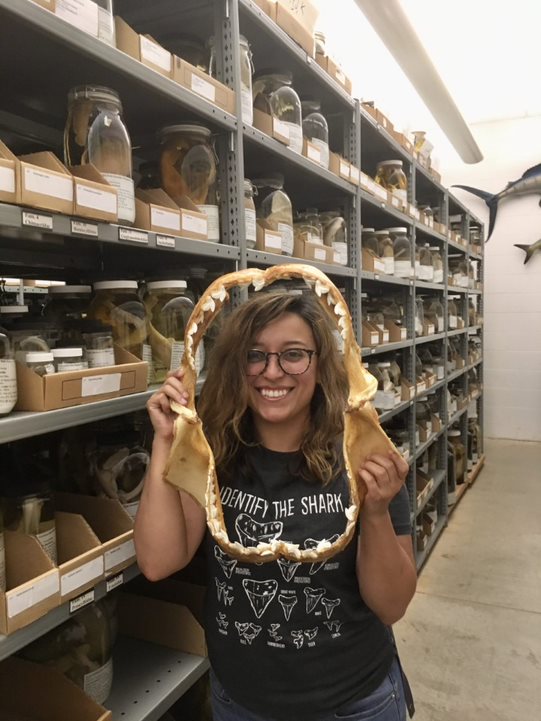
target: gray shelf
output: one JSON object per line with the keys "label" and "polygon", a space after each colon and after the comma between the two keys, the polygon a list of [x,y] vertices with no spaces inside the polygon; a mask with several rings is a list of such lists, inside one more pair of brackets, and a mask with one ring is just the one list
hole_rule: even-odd
{"label": "gray shelf", "polygon": [[419,162],[415,162],[415,170],[427,179],[439,192],[443,193],[447,192],[445,187],[434,178],[427,169],[422,166]]}
{"label": "gray shelf", "polygon": [[469,366],[468,365],[468,370],[473,368],[482,363],[483,362],[483,358],[480,358],[480,359],[476,361]]}
{"label": "gray shelf", "polygon": [[380,282],[395,285],[405,286],[409,287],[413,286],[413,280],[409,279],[401,278],[389,275],[362,270],[361,273],[361,280],[368,280]]}
{"label": "gray shelf", "polygon": [[447,382],[445,378],[439,381],[438,381],[424,391],[418,394],[416,394],[416,398],[422,398],[444,386]]}
{"label": "gray shelf", "polygon": [[[7,636],[0,635],[0,660],[4,659],[20,650],[28,644],[67,620],[73,615],[70,611],[70,602],[67,602],[62,605],[52,610],[41,618],[13,633]],[[138,567],[134,564],[118,574],[113,575],[114,579],[122,574],[122,583],[126,583],[140,574]],[[107,580],[99,583],[94,589],[94,601],[101,600],[107,593]]]}
{"label": "gray shelf", "polygon": [[411,401],[404,401],[397,405],[392,409],[384,411],[379,415],[380,424],[382,424],[389,420],[398,414],[411,407],[414,401],[410,400]]}
{"label": "gray shelf", "polygon": [[447,523],[447,519],[446,516],[439,516],[435,529],[428,542],[426,548],[422,551],[418,552],[416,558],[417,568],[418,572],[424,564],[438,539]]}
{"label": "gray shelf", "polygon": [[467,293],[471,294],[472,295],[481,295],[483,294],[483,290],[481,289],[467,289]]}
{"label": "gray shelf", "polygon": [[[369,125],[372,129],[378,133],[380,137],[390,149],[402,159],[410,163],[413,161],[412,154],[407,152],[405,148],[392,137],[383,126],[378,123],[376,119],[365,110],[361,104],[360,112],[361,122]],[[363,131],[361,128],[361,134]]]}
{"label": "gray shelf", "polygon": [[430,492],[426,497],[421,504],[416,510],[416,517],[423,511],[427,504],[435,494],[442,483],[446,478],[447,474],[445,470],[437,470],[433,472],[434,484]]}
{"label": "gray shelf", "polygon": [[293,263],[296,264],[311,265],[318,268],[328,275],[351,277],[356,277],[356,269],[335,264],[325,264],[300,258],[250,249],[247,252],[247,259],[248,265],[259,265],[268,266]]}
{"label": "gray shelf", "polygon": [[456,422],[461,418],[463,414],[467,412],[467,404],[465,407],[455,413],[449,420],[447,425],[450,426],[452,425]]}
{"label": "gray shelf", "polygon": [[483,226],[484,222],[479,219],[466,205],[455,196],[450,188],[447,190],[449,198],[449,215],[456,214],[457,210],[452,208],[453,204],[457,209],[458,207],[458,212],[469,215],[471,219],[473,219],[476,224]]}
{"label": "gray shelf", "polygon": [[399,221],[401,226],[405,225],[413,227],[415,220],[408,215],[398,210],[381,200],[372,195],[367,191],[359,187],[359,194],[362,202],[365,202],[369,204],[373,210],[376,210],[384,213]]}
{"label": "gray shelf", "polygon": [[418,345],[434,341],[442,340],[446,337],[446,333],[444,331],[443,333],[439,333],[426,336],[416,337],[415,340],[415,345]]}
{"label": "gray shelf", "polygon": [[467,254],[468,253],[468,249],[467,247],[448,238],[447,241],[450,249],[451,248],[457,251]]}
{"label": "gray shelf", "polygon": [[434,443],[445,431],[445,426],[439,431],[432,434],[429,439],[421,444],[415,449],[415,452],[412,457],[416,460],[426,451],[428,447]]}
{"label": "gray shelf", "polygon": [[468,332],[469,333],[474,334],[479,331],[481,331],[483,330],[483,326],[481,325],[476,325],[474,326],[468,326],[467,330]]}
{"label": "gray shelf", "polygon": [[424,234],[426,234],[440,241],[445,242],[448,240],[447,236],[442,234],[435,230],[416,220],[415,223],[416,235],[418,230],[419,231]]}
{"label": "gray shelf", "polygon": [[137,639],[120,636],[113,653],[114,674],[112,691],[104,705],[112,711],[115,721],[124,718],[128,721],[158,721],[161,717],[209,668],[208,659]]}
{"label": "gray shelf", "polygon": [[395,342],[382,344],[374,347],[368,347],[362,348],[362,353],[363,357],[366,356],[384,353],[393,351],[412,346],[412,339],[405,339],[407,340]]}
{"label": "gray shelf", "polygon": [[448,337],[452,337],[460,335],[462,335],[468,332],[468,328],[464,328],[462,329],[457,329],[449,330],[447,331],[447,335]]}
{"label": "gray shelf", "polygon": [[464,367],[464,368],[456,370],[449,374],[446,378],[447,383],[449,383],[455,380],[466,373],[468,369],[468,367]]}
{"label": "gray shelf", "polygon": [[478,261],[483,261],[483,256],[481,255],[476,254],[470,251],[468,251],[468,254],[470,258]]}
{"label": "gray shelf", "polygon": [[419,280],[415,279],[415,288],[427,289],[445,292],[446,289],[444,283],[437,283]]}

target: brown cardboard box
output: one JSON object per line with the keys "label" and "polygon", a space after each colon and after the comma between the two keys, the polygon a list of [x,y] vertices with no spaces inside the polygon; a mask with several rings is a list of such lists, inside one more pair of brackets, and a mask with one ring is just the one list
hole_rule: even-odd
{"label": "brown cardboard box", "polygon": [[350,181],[350,163],[345,159],[339,155],[333,152],[330,152],[329,161],[329,170],[339,177],[345,180]]}
{"label": "brown cardboard box", "polygon": [[424,533],[424,529],[423,532],[418,531],[417,534],[417,551],[421,551],[425,550],[428,544],[428,540],[429,540],[428,536]]}
{"label": "brown cardboard box", "polygon": [[45,665],[34,663],[16,657],[12,657],[0,662],[0,715],[5,719],[31,718],[37,721],[112,721],[112,713],[96,703],[78,686],[60,672]]}
{"label": "brown cardboard box", "polygon": [[50,151],[44,151],[37,153],[20,156],[19,194],[21,203],[36,208],[67,214],[73,213],[73,178],[65,166]]}
{"label": "brown cardboard box", "polygon": [[321,152],[319,147],[318,147],[305,137],[303,140],[303,156],[323,167],[327,167],[322,163]]}
{"label": "brown cardboard box", "polygon": [[0,202],[15,203],[19,202],[18,192],[20,191],[19,179],[20,168],[18,159],[0,139]]}
{"label": "brown cardboard box", "polygon": [[140,35],[133,30],[121,17],[115,15],[115,21],[116,43],[118,49],[134,58],[159,73],[169,78],[172,76],[172,54],[157,43],[152,37]]}
{"label": "brown cardboard box", "polygon": [[324,71],[325,70],[350,96],[352,92],[352,81],[344,72],[339,63],[330,56],[317,53],[316,56],[316,61]]}
{"label": "brown cardboard box", "polygon": [[295,238],[294,245],[294,251],[293,253],[295,257],[304,258],[313,261],[332,264],[334,259],[333,249],[332,248],[321,243],[310,241],[303,237],[304,234],[301,234]]}
{"label": "brown cardboard box", "polygon": [[362,247],[362,269],[369,272],[380,273],[384,274],[384,270],[385,270],[383,261],[379,258],[377,258],[367,249]]}
{"label": "brown cardboard box", "polygon": [[360,186],[361,183],[360,179],[361,175],[361,171],[355,165],[351,164],[350,165],[350,175],[349,179],[352,184],[356,186]]}
{"label": "brown cardboard box", "polygon": [[269,9],[269,15],[295,42],[303,48],[310,57],[314,57],[315,49],[315,43],[312,30],[306,28],[303,24],[299,15],[294,15],[285,5],[280,2],[273,2]]}
{"label": "brown cardboard box", "polygon": [[258,219],[256,227],[256,250],[259,250],[276,254],[282,254],[282,236],[280,232],[268,228],[264,220]]}
{"label": "brown cardboard box", "polygon": [[152,189],[146,190],[136,189],[136,211],[135,226],[143,229],[185,237],[198,240],[208,240],[208,225],[207,218],[189,198],[184,196],[179,200],[180,205],[174,201],[161,189]]}
{"label": "brown cardboard box", "polygon": [[172,75],[172,79],[179,84],[207,100],[217,106],[232,114],[235,113],[235,92],[223,84],[203,71],[177,56],[173,56]]}
{"label": "brown cardboard box", "polygon": [[118,190],[110,185],[99,171],[91,164],[79,166],[70,166],[70,170],[74,178],[74,202],[73,215],[113,223],[118,222]]}
{"label": "brown cardboard box", "polygon": [[379,341],[379,333],[378,328],[368,321],[362,321],[362,345],[365,347],[374,346],[378,345]]}
{"label": "brown cardboard box", "polygon": [[422,514],[422,521],[423,531],[426,536],[431,536],[435,529],[436,525],[436,521],[426,514]]}
{"label": "brown cardboard box", "polygon": [[60,604],[59,585],[59,572],[35,537],[21,533],[4,530],[6,565],[6,578],[7,588],[6,592],[0,592],[0,633],[9,634],[31,623],[41,617]]}
{"label": "brown cardboard box", "polygon": [[256,5],[268,15],[271,17],[274,15],[274,10],[273,8],[274,4],[274,0],[253,0],[254,4]]}
{"label": "brown cardboard box", "polygon": [[67,493],[56,493],[55,498],[56,508],[62,511],[83,516],[101,543],[100,549],[104,559],[104,572],[107,577],[132,565],[135,561],[135,549],[133,539],[133,521],[119,501],[110,498],[96,497]]}
{"label": "brown cardboard box", "polygon": [[278,0],[276,1],[292,14],[307,31],[313,36],[316,29],[316,25],[319,14],[318,8],[309,0],[302,0],[302,3],[297,0]]}
{"label": "brown cardboard box", "polygon": [[15,410],[36,411],[53,410],[121,396],[146,390],[148,365],[120,347],[115,347],[115,355],[116,365],[79,371],[63,372],[40,377],[24,364],[17,363],[18,399]]}
{"label": "brown cardboard box", "polygon": [[385,320],[384,324],[389,333],[389,342],[398,342],[407,339],[407,328],[400,326],[396,325],[393,321]]}
{"label": "brown cardboard box", "polygon": [[269,114],[262,111],[254,107],[253,112],[253,127],[272,137],[287,146],[289,146],[290,141],[289,130],[279,119],[273,117]]}
{"label": "brown cardboard box", "polygon": [[33,3],[34,2],[42,7],[47,9],[53,12],[55,12],[56,6],[56,0],[33,0]]}
{"label": "brown cardboard box", "polygon": [[417,506],[419,507],[430,493],[433,487],[434,483],[433,479],[428,477],[417,467],[416,476],[417,502]]}
{"label": "brown cardboard box", "polygon": [[415,386],[407,381],[407,379],[401,378],[401,400],[406,401],[413,400],[415,393]]}
{"label": "brown cardboard box", "polygon": [[83,517],[79,515],[57,511],[55,515],[56,519],[56,533],[61,602],[71,599],[92,588],[104,578],[104,559],[101,544],[99,540]]}

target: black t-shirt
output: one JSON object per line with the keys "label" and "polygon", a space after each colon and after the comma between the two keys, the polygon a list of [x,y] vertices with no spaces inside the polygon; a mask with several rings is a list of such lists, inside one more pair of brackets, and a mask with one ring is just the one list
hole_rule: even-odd
{"label": "black t-shirt", "polygon": [[[264,564],[241,563],[225,554],[207,532],[207,548],[209,573],[206,609],[206,631],[210,662],[219,680],[234,701],[257,714],[278,721],[313,721],[353,700],[366,696],[381,683],[392,662],[393,650],[386,627],[365,604],[360,596],[356,573],[357,534],[342,552],[321,563],[299,563],[282,559]],[[259,448],[250,450],[252,472],[238,474],[220,489],[226,526],[230,540],[255,545],[258,541],[254,536],[281,538],[306,548],[315,546],[322,539],[333,540],[345,530],[345,510],[349,504],[348,484],[344,474],[325,487],[305,480],[291,472],[299,458],[298,453],[282,453]],[[404,486],[389,507],[396,535],[410,534],[410,524],[408,496]]]}

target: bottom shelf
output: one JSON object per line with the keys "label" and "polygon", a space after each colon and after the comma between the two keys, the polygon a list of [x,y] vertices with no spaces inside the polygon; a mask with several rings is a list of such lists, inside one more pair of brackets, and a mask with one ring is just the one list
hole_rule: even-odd
{"label": "bottom shelf", "polygon": [[147,642],[126,637],[120,637],[115,648],[113,659],[114,667],[114,678],[112,691],[104,706],[112,711],[114,720],[118,721],[122,718],[132,721],[157,721],[209,668],[208,659]]}
{"label": "bottom shelf", "polygon": [[472,486],[484,465],[485,461],[485,454],[482,454],[477,462],[473,467],[471,471],[467,475],[467,479],[468,485]]}
{"label": "bottom shelf", "polygon": [[455,503],[449,504],[448,509],[448,515],[450,516],[456,507],[468,488],[468,482],[463,482],[465,483],[459,484],[456,488],[456,494]]}
{"label": "bottom shelf", "polygon": [[425,549],[417,553],[416,559],[417,571],[419,572],[427,559],[447,522],[446,516],[441,516],[438,520],[435,528],[429,540]]}

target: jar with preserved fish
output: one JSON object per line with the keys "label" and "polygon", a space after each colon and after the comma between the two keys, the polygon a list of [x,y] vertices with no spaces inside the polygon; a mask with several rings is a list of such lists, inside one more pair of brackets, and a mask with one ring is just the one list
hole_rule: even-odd
{"label": "jar with preserved fish", "polygon": [[301,104],[303,118],[302,125],[303,135],[315,149],[310,148],[307,152],[308,157],[316,162],[325,168],[329,168],[329,134],[327,121],[321,113],[321,102],[314,100],[303,100]]}
{"label": "jar with preserved fish", "polygon": [[292,86],[292,75],[288,70],[270,69],[261,71],[254,76],[253,87],[253,103],[254,107],[272,116],[275,129],[289,139],[288,147],[292,150],[301,154],[303,145],[302,115],[301,102],[298,95]]}
{"label": "jar with preserved fish", "polygon": [[394,275],[394,266],[395,262],[394,249],[394,244],[388,230],[380,230],[374,232],[377,239],[379,255],[383,261],[385,274],[390,275]]}
{"label": "jar with preserved fish", "polygon": [[375,181],[383,187],[392,192],[392,194],[400,199],[401,203],[405,206],[408,201],[407,193],[408,187],[408,181],[403,169],[403,160],[394,159],[378,162]]}
{"label": "jar with preserved fish", "polygon": [[[253,108],[252,85],[252,77],[254,73],[253,58],[250,44],[245,36],[241,35],[239,37],[240,72],[241,108],[242,122],[253,125]],[[216,54],[214,37],[211,37],[208,42],[210,50],[209,73],[212,77],[216,77]]]}
{"label": "jar with preserved fish", "polygon": [[412,251],[410,239],[408,237],[408,229],[405,227],[394,227],[386,229],[392,239],[394,248],[394,275],[403,278],[410,278],[412,275]]}
{"label": "jar with preserved fish", "polygon": [[320,218],[322,223],[324,244],[334,249],[339,255],[339,264],[346,266],[348,265],[347,225],[345,219],[339,210],[321,212]]}
{"label": "jar with preserved fish", "polygon": [[267,176],[252,180],[253,184],[258,190],[256,209],[257,219],[262,222],[265,227],[280,233],[282,244],[282,254],[292,257],[294,244],[293,221],[293,214],[291,200],[284,190],[284,176],[278,172]]}

